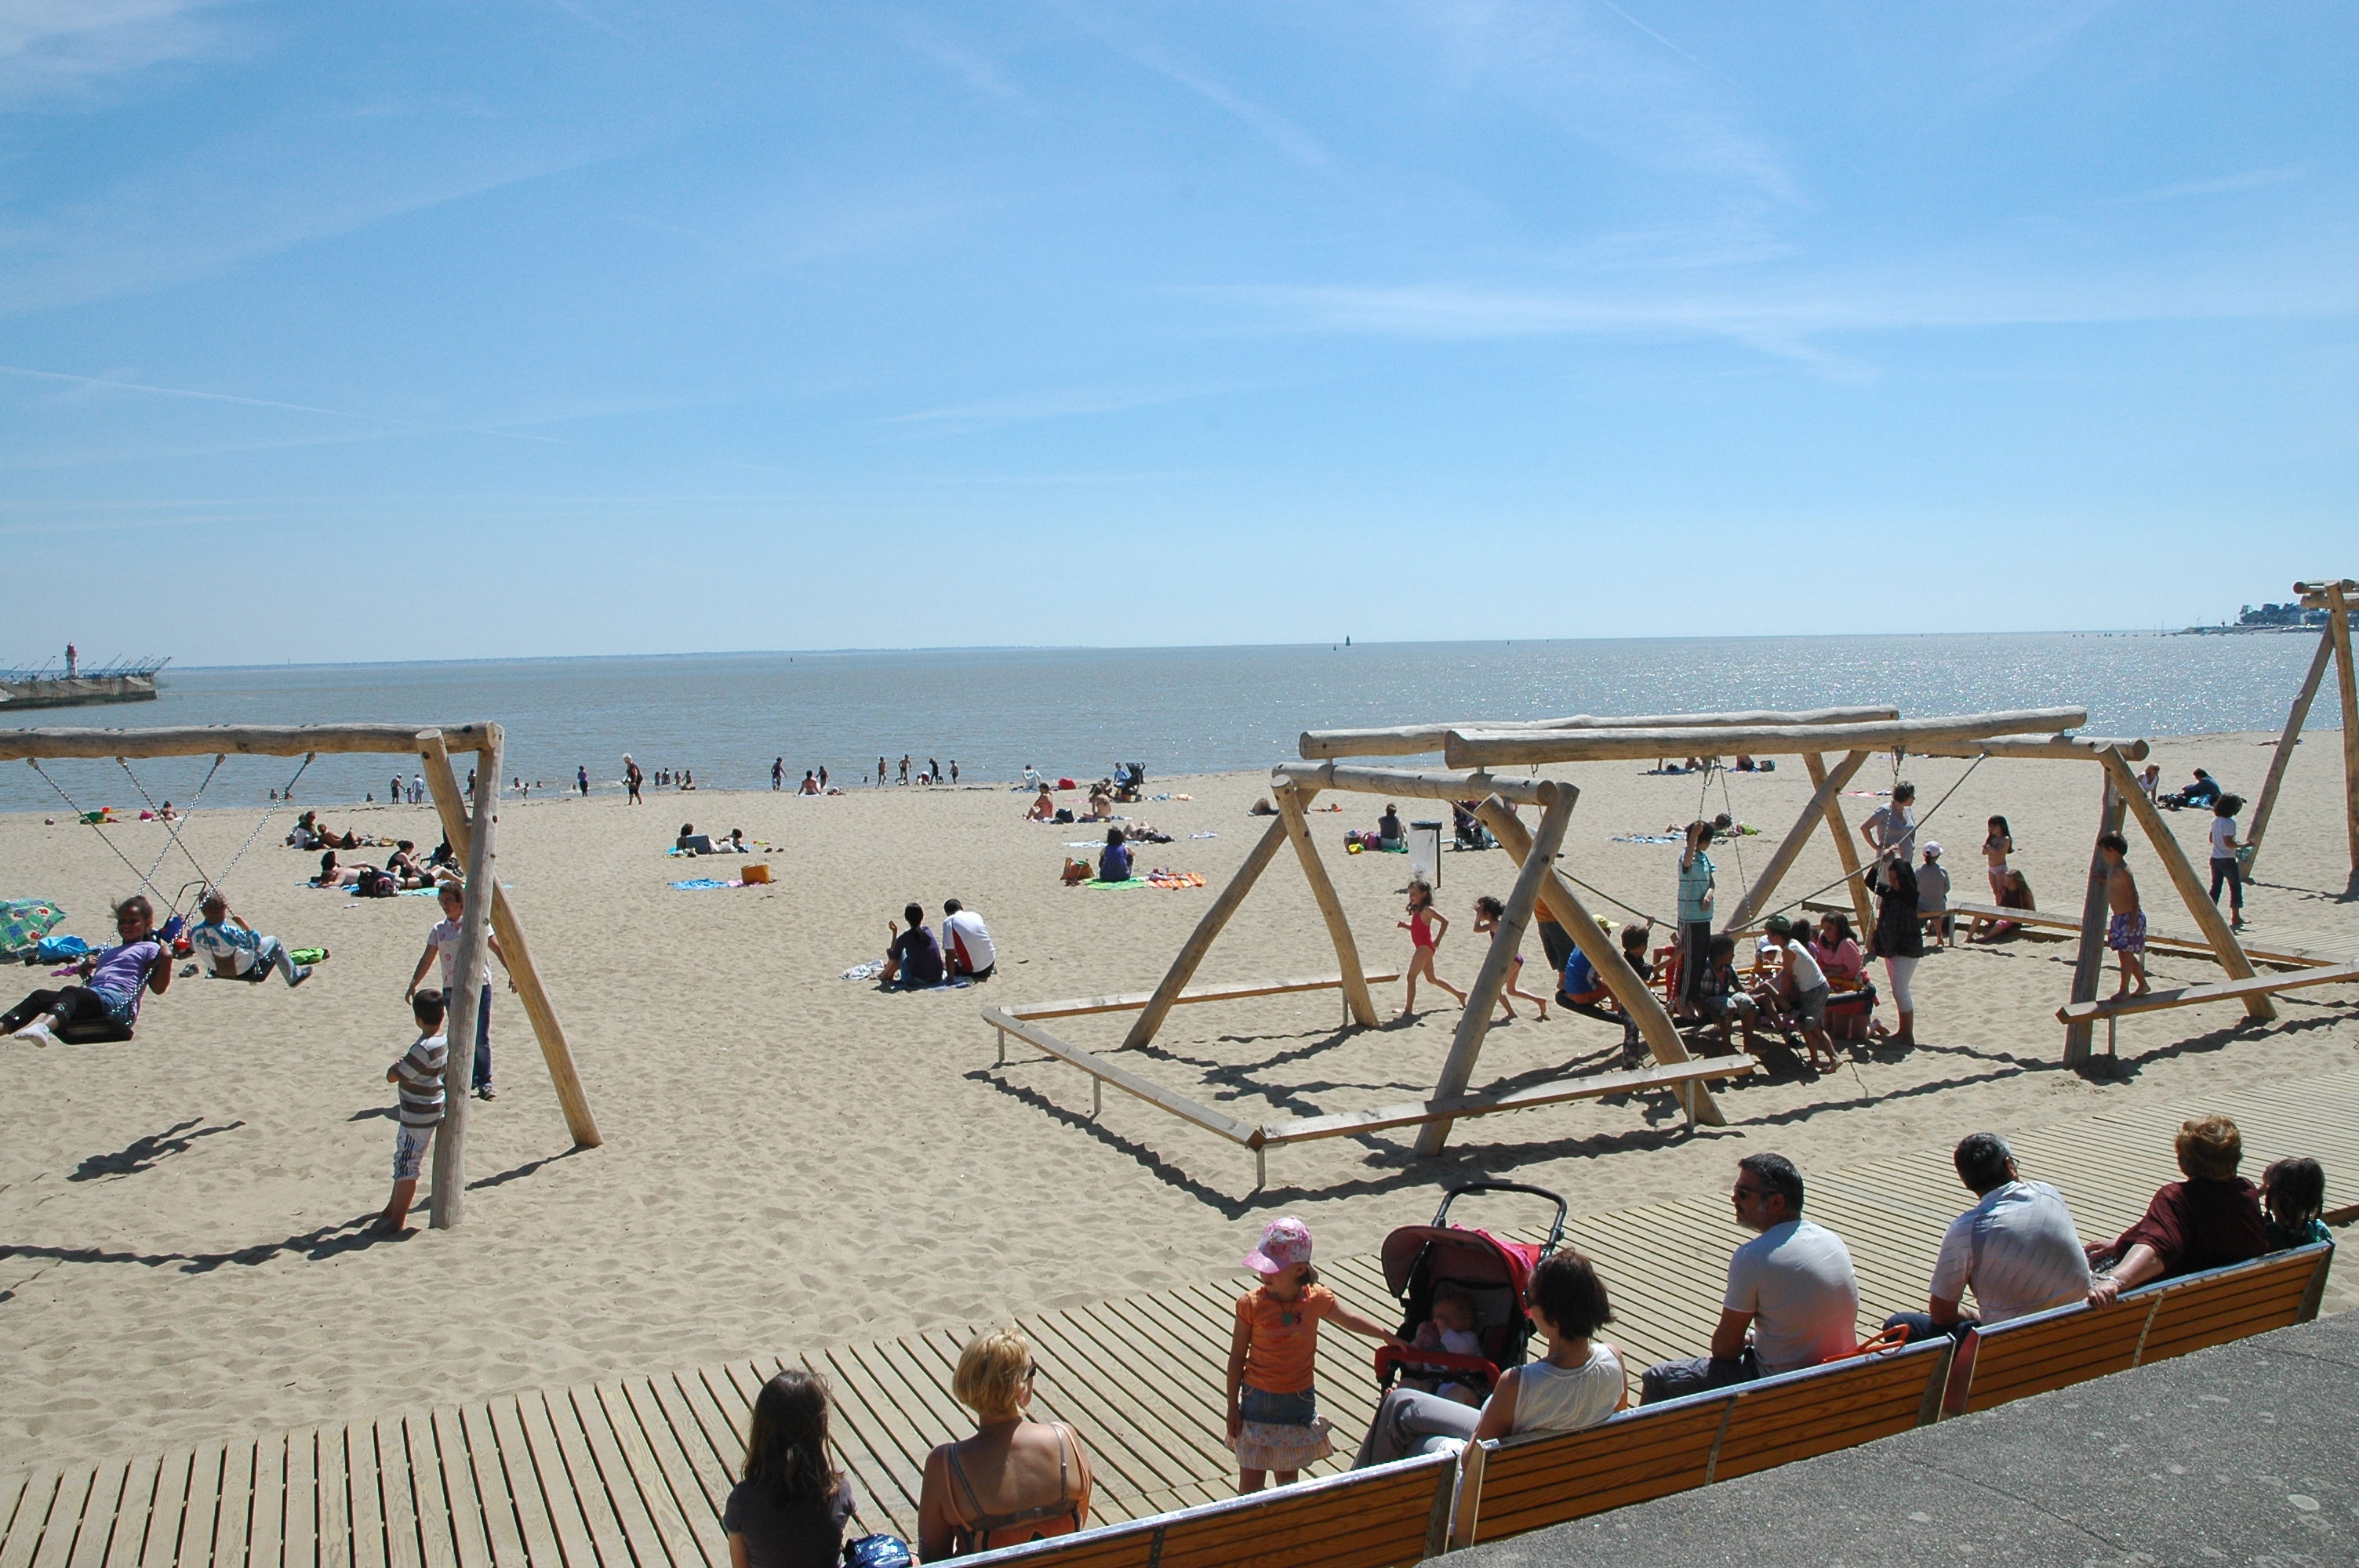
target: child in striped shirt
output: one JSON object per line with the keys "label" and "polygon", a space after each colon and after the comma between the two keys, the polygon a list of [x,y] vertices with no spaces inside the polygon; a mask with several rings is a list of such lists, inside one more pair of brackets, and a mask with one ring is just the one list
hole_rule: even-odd
{"label": "child in striped shirt", "polygon": [[376,1225],[378,1229],[397,1234],[405,1229],[426,1151],[444,1116],[444,1076],[449,1054],[443,1032],[445,1007],[441,994],[432,991],[417,991],[410,1000],[419,1035],[405,1054],[387,1069],[386,1081],[399,1086],[399,1102],[391,1196]]}

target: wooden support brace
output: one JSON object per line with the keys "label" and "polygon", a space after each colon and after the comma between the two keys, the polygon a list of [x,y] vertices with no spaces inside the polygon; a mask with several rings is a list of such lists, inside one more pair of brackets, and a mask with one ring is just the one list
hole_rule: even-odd
{"label": "wooden support brace", "polygon": [[[2108,919],[2107,882],[2109,871],[2093,841],[2070,1002],[2076,1006],[2094,1000],[2101,983],[2106,950],[2104,941]],[[2102,787],[2100,819],[2097,837],[2120,831],[2127,806],[2108,771]],[[2067,1066],[2085,1063],[2093,1054],[2093,1030],[2088,1019],[2068,1020],[2063,1058]]]}
{"label": "wooden support brace", "polygon": [[[2232,929],[2210,896],[2153,802],[2144,795],[2126,762],[2112,752],[2105,753],[2105,766],[2116,793],[2123,795],[2203,935],[2211,944],[2229,979],[2249,979],[2256,973]],[[2267,993],[2253,993],[2244,998],[2248,1017],[2266,1022],[2277,1015]]]}
{"label": "wooden support brace", "polygon": [[[535,965],[522,928],[495,875],[492,881],[492,923],[519,999],[532,1024],[570,1132],[578,1147],[595,1148],[603,1141],[562,1027]],[[462,798],[444,739],[438,731],[425,731],[417,740],[426,778],[445,834],[453,848],[472,866],[472,825]],[[479,778],[487,770],[497,785],[497,767],[478,767]]]}
{"label": "wooden support brace", "polygon": [[[1550,864],[1539,894],[1563,930],[1586,957],[1625,1011],[1636,1022],[1656,1064],[1669,1066],[1690,1060],[1683,1041],[1660,998],[1629,966],[1619,947],[1582,905],[1571,883]],[[1534,850],[1533,838],[1512,811],[1486,800],[1476,811],[1479,818],[1519,867],[1530,863]],[[1725,1126],[1725,1119],[1706,1084],[1697,1082],[1680,1087],[1678,1092],[1690,1119],[1703,1125]],[[1557,976],[1549,982],[1553,989],[1561,978]]]}
{"label": "wooden support brace", "polygon": [[[1540,888],[1561,845],[1577,792],[1564,785],[1557,800],[1544,810],[1532,852],[1522,864],[1475,979],[1471,987],[1433,1098],[1445,1101],[1463,1094],[1474,1070],[1492,1015],[1508,979]],[[1440,1153],[1446,1142],[1451,1121],[1445,1119],[1424,1124],[1419,1131],[1416,1152],[1428,1157]],[[1487,806],[1497,801],[1495,795],[1483,803]]]}
{"label": "wooden support brace", "polygon": [[1769,900],[1843,788],[1852,780],[1873,753],[1853,750],[1829,773],[1813,770],[1814,795],[1755,882],[1735,905],[1723,928],[1734,931],[1746,926],[1768,906]]}
{"label": "wooden support brace", "polygon": [[459,1225],[463,1217],[466,1172],[464,1142],[482,988],[488,957],[494,872],[494,814],[504,752],[503,741],[495,726],[480,753],[473,803],[478,823],[466,856],[467,876],[458,950],[453,959],[450,1004],[445,1022],[444,1116],[436,1134],[433,1154],[434,1184],[429,1212],[431,1227],[443,1230]]}
{"label": "wooden support brace", "polygon": [[1299,786],[1282,783],[1274,787],[1273,794],[1284,827],[1298,855],[1337,955],[1343,994],[1349,1016],[1364,1027],[1375,1027],[1379,1021],[1343,907],[1312,840],[1305,812],[1307,799]]}
{"label": "wooden support brace", "polygon": [[2328,630],[2335,650],[2342,717],[2341,737],[2343,762],[2346,827],[2350,853],[2350,889],[2359,892],[2359,667],[2354,667],[2351,623],[2351,592],[2345,582],[2328,585],[2325,595],[2329,607]]}
{"label": "wooden support brace", "polygon": [[[1847,877],[1846,884],[1859,936],[1864,940],[1875,929],[1875,914],[1869,903],[1856,849],[1840,803],[1840,786],[1826,798],[1823,813],[1825,823],[1833,839],[1839,861]],[[1821,754],[1806,752],[1804,760],[1814,786],[1823,789],[1829,773]]]}
{"label": "wooden support brace", "polygon": [[2310,666],[2291,707],[2244,839],[2252,849],[2245,872],[2248,877],[2257,872],[2260,849],[2279,792],[2310,708],[2336,647],[2330,629],[2321,632]]}
{"label": "wooden support brace", "polygon": [[1144,1010],[1124,1039],[1122,1049],[1131,1049],[1150,1042],[1219,935],[1288,837],[1283,813],[1273,819],[1261,839],[1251,849],[1234,878],[1206,911]]}

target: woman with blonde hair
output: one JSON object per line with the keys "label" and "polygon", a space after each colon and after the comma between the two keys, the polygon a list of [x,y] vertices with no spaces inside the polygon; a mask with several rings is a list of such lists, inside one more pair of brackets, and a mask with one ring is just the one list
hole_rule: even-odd
{"label": "woman with blonde hair", "polygon": [[937,1447],[927,1457],[919,1502],[919,1557],[928,1562],[1071,1533],[1086,1525],[1093,1476],[1075,1431],[1066,1423],[1035,1422],[1027,1413],[1039,1371],[1027,1339],[1013,1325],[984,1332],[963,1347],[951,1390],[978,1419],[974,1436]]}
{"label": "woman with blonde hair", "polygon": [[848,1477],[832,1467],[828,1454],[829,1390],[823,1379],[801,1368],[789,1368],[769,1379],[756,1398],[752,1412],[742,1478],[726,1501],[723,1520],[734,1568],[832,1568],[839,1562],[845,1522],[856,1510],[856,1496]]}
{"label": "woman with blonde hair", "polygon": [[2256,1187],[2236,1173],[2242,1152],[2240,1130],[2230,1118],[2215,1115],[2184,1122],[2176,1138],[2177,1161],[2186,1178],[2158,1189],[2144,1216],[2114,1240],[2085,1247],[2092,1267],[2113,1266],[2090,1290],[2091,1305],[2109,1305],[2121,1292],[2147,1282],[2245,1261],[2270,1249]]}

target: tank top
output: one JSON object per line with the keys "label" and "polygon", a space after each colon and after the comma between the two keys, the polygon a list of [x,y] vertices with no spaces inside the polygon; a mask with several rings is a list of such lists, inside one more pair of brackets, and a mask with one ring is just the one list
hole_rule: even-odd
{"label": "tank top", "polygon": [[953,1554],[962,1555],[1073,1533],[1083,1528],[1079,1498],[1073,1494],[1070,1458],[1078,1452],[1072,1429],[1060,1422],[1052,1423],[1059,1440],[1060,1489],[1058,1500],[1036,1507],[996,1514],[985,1513],[961,1462],[955,1444],[948,1448],[947,1464],[970,1517],[953,1522]]}
{"label": "tank top", "polygon": [[1602,1342],[1592,1342],[1590,1358],[1581,1367],[1564,1369],[1544,1361],[1528,1362],[1516,1369],[1515,1431],[1518,1433],[1534,1431],[1567,1432],[1596,1425],[1612,1415],[1623,1399],[1626,1386],[1625,1370],[1614,1347]]}

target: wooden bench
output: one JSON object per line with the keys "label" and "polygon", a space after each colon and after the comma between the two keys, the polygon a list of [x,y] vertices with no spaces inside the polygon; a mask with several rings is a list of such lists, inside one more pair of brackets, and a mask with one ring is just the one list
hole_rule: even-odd
{"label": "wooden bench", "polygon": [[1960,1347],[1943,1406],[1948,1415],[1966,1413],[2313,1318],[2323,1289],[2333,1248],[2319,1243],[2239,1264],[2159,1282],[2127,1293],[2109,1308],[2069,1305],[1969,1333]]}
{"label": "wooden bench", "polygon": [[1469,1447],[1451,1542],[1459,1547],[1552,1525],[1869,1442],[1937,1420],[1955,1345],[1945,1336],[1899,1350],[1847,1360],[1628,1411],[1585,1431],[1488,1442]]}
{"label": "wooden bench", "polygon": [[1458,1465],[1455,1454],[1436,1454],[1027,1545],[981,1553],[962,1561],[977,1565],[1052,1563],[1058,1568],[1224,1568],[1239,1564],[1267,1564],[1271,1568],[1404,1568],[1444,1550]]}
{"label": "wooden bench", "polygon": [[2055,1015],[2066,1024],[2216,1001],[2229,1001],[2304,987],[2359,982],[2359,964],[2342,964],[2283,973],[2168,989],[2158,989],[2131,996],[2066,1004]]}

